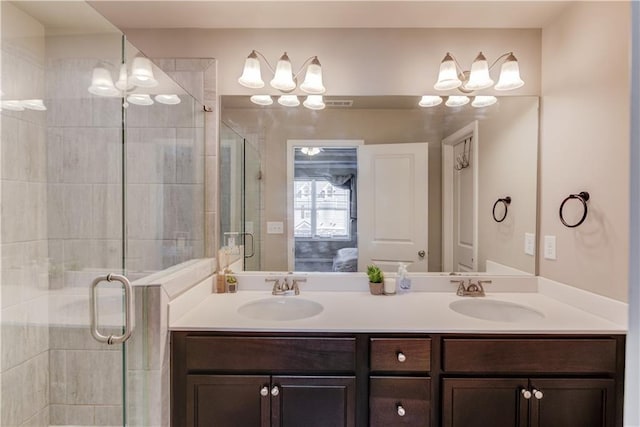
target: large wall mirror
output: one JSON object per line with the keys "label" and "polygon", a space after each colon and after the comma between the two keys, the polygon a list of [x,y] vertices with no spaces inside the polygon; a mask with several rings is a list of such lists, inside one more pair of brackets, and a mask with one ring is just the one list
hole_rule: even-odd
{"label": "large wall mirror", "polygon": [[221,247],[228,253],[242,253],[244,270],[345,272],[360,271],[373,262],[392,272],[400,262],[409,264],[409,272],[487,272],[493,274],[535,274],[535,266],[538,123],[538,98],[529,96],[502,97],[490,107],[476,108],[470,106],[420,108],[417,97],[403,96],[325,97],[326,108],[322,110],[277,105],[257,106],[246,96],[222,96],[220,136],[220,203]]}

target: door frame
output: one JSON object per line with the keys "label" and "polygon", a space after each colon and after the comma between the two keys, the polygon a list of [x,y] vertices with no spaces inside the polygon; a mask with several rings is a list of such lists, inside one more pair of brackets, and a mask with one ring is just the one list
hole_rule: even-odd
{"label": "door frame", "polygon": [[443,271],[454,271],[453,264],[453,254],[454,246],[453,242],[454,230],[453,211],[454,201],[453,197],[454,175],[454,146],[471,135],[471,161],[473,165],[473,223],[474,227],[473,238],[473,268],[476,272],[478,268],[478,214],[479,180],[478,121],[475,120],[442,140],[442,261]]}
{"label": "door frame", "polygon": [[287,208],[285,217],[287,226],[286,228],[287,232],[287,259],[288,271],[294,271],[295,263],[295,249],[294,224],[293,190],[294,170],[294,149],[302,147],[350,147],[357,148],[364,145],[364,140],[358,139],[288,139],[286,156],[287,170],[286,186],[287,190]]}

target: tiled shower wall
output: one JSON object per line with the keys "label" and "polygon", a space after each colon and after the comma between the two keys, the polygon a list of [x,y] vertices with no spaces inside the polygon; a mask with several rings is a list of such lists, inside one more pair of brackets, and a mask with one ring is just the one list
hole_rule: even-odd
{"label": "tiled shower wall", "polygon": [[[2,181],[1,242],[1,324],[2,358],[0,362],[1,402],[2,410],[0,424],[6,426],[38,425],[45,426],[49,424],[49,331],[47,325],[48,309],[47,304],[48,280],[46,152],[46,116],[43,112],[31,111],[14,112],[5,110],[1,111],[1,177]],[[44,98],[44,30],[41,25],[6,2],[2,2],[2,85],[3,99],[21,99]]]}

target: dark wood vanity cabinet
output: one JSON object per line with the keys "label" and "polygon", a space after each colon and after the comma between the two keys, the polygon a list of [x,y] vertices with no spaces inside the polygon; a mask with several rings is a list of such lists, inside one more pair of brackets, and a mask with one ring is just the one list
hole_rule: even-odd
{"label": "dark wood vanity cabinet", "polygon": [[592,336],[453,334],[267,334],[196,332],[173,332],[171,346],[172,368],[172,426],[268,427],[384,426],[503,427],[622,427],[622,405],[624,358],[624,336]]}

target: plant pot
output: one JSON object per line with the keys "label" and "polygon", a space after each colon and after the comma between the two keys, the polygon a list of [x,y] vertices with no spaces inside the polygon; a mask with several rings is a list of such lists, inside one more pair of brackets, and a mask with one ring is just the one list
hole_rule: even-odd
{"label": "plant pot", "polygon": [[384,284],[382,282],[380,283],[375,283],[369,282],[370,293],[373,295],[383,295]]}

